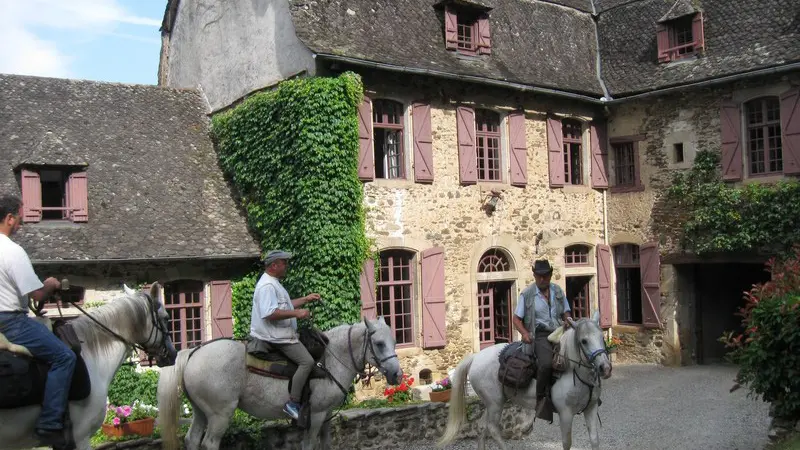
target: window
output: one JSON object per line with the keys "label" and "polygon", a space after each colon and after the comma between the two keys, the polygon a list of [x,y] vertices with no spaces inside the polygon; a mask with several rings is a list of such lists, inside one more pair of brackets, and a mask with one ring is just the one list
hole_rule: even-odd
{"label": "window", "polygon": [[639,255],[639,246],[632,244],[621,244],[614,247],[614,258],[616,269],[617,318],[618,323],[642,323],[642,296],[641,273]]}
{"label": "window", "polygon": [[203,281],[187,280],[164,283],[165,307],[169,315],[169,323],[172,340],[177,350],[189,348],[199,345],[204,341],[205,331],[204,308],[204,285]]}
{"label": "window", "polygon": [[375,178],[392,179],[405,178],[404,161],[403,130],[404,117],[402,104],[389,100],[374,100],[373,105],[373,134],[374,148]]}
{"label": "window", "polygon": [[658,57],[659,62],[665,62],[677,60],[696,54],[704,47],[704,37],[702,12],[682,16],[663,21],[659,25],[657,31]]}
{"label": "window", "polygon": [[[81,287],[82,286],[71,285],[69,289],[61,292],[61,303],[63,307],[69,307],[70,304],[74,303],[79,305],[83,304],[85,292],[85,288]],[[49,305],[56,305],[57,302],[54,296],[48,298],[45,304],[45,308]]]}
{"label": "window", "polygon": [[476,38],[477,24],[477,18],[471,15],[463,14],[459,14],[457,17],[457,45],[458,49],[463,51],[474,52],[477,46]]}
{"label": "window", "polygon": [[677,164],[678,163],[683,163],[684,161],[684,148],[683,143],[676,143],[674,144],[673,145],[673,163]]}
{"label": "window", "polygon": [[568,276],[566,279],[566,295],[572,311],[572,316],[577,319],[580,318],[588,318],[590,315],[590,286],[591,276]]}
{"label": "window", "polygon": [[473,56],[480,54],[491,54],[491,40],[488,16],[482,7],[466,5],[448,5],[445,10],[445,26],[446,48],[462,54]]}
{"label": "window", "polygon": [[751,174],[762,174],[781,173],[783,169],[783,163],[780,114],[780,102],[778,97],[766,97],[752,100],[745,104],[746,142],[747,146],[748,166]]}
{"label": "window", "polygon": [[495,272],[502,272],[511,270],[511,264],[508,257],[502,250],[496,249],[492,249],[483,254],[478,266],[478,272],[482,273]]}
{"label": "window", "polygon": [[579,185],[583,184],[582,169],[582,123],[572,120],[562,120],[562,126],[563,138],[564,160],[565,182],[567,184]]}
{"label": "window", "polygon": [[381,252],[378,269],[377,293],[376,302],[377,316],[383,316],[388,322],[394,332],[397,345],[414,345],[414,323],[413,306],[414,302],[413,275],[413,269],[414,253],[402,250],[387,250]]}
{"label": "window", "polygon": [[500,117],[498,113],[491,111],[479,109],[475,111],[476,129],[476,146],[478,178],[479,181],[501,181],[501,159],[500,136]]}
{"label": "window", "polygon": [[57,221],[86,222],[88,218],[88,189],[86,172],[73,167],[51,166],[41,166],[21,169],[20,177],[23,206],[23,221],[27,223],[36,223],[42,221]]}
{"label": "window", "polygon": [[643,190],[640,175],[638,147],[638,141],[644,137],[638,136],[630,136],[628,137],[618,137],[610,139],[611,149],[611,159],[612,171],[611,188],[612,192],[625,192]]}
{"label": "window", "polygon": [[589,247],[585,245],[573,245],[565,248],[565,266],[584,266],[589,265]]}
{"label": "window", "polygon": [[[511,315],[512,311],[512,291],[514,284],[513,280],[479,282],[477,291],[478,325],[480,347],[484,348],[499,343],[509,343],[512,339]],[[513,266],[509,257],[503,250],[494,248],[489,250],[483,254],[478,264],[478,274],[488,273],[509,272],[513,270]],[[516,276],[512,273],[508,273],[509,279]]]}

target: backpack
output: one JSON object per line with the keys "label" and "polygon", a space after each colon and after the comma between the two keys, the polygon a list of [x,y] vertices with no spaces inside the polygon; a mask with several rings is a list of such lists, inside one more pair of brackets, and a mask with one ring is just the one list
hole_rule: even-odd
{"label": "backpack", "polygon": [[535,359],[533,355],[529,355],[524,351],[522,342],[515,342],[506,346],[501,352],[499,356],[500,366],[498,372],[498,380],[505,386],[516,389],[526,389],[535,377],[538,369]]}

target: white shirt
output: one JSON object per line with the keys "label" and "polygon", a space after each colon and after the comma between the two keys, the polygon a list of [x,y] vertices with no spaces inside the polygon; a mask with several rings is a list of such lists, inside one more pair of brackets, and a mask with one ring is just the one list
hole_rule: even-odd
{"label": "white shirt", "polygon": [[35,273],[30,260],[25,250],[4,234],[0,233],[0,312],[28,311],[28,304],[27,295],[44,286]]}
{"label": "white shirt", "polygon": [[287,310],[293,310],[294,308],[288,293],[278,280],[265,272],[256,285],[254,292],[250,331],[251,336],[271,343],[294,343],[298,342],[296,319],[270,320],[266,319],[278,309]]}

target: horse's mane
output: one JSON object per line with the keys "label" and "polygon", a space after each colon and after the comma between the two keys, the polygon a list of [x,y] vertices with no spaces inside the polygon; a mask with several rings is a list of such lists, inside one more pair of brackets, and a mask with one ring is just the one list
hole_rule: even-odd
{"label": "horse's mane", "polygon": [[[137,331],[146,327],[149,314],[148,302],[144,294],[138,293],[132,296],[126,295],[116,298],[86,313],[93,318],[130,342]],[[84,315],[77,318],[70,323],[82,341],[82,347],[97,356],[109,353],[112,349],[112,345],[119,340],[106,331],[90,318]]]}

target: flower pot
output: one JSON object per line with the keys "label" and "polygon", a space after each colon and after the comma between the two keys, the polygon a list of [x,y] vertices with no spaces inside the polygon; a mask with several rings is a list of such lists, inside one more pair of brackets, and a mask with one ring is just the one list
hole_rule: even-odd
{"label": "flower pot", "polygon": [[117,426],[110,424],[102,424],[102,429],[104,434],[109,437],[119,437],[133,435],[137,435],[145,437],[149,437],[153,434],[155,418],[145,418],[138,420],[124,423]]}
{"label": "flower pot", "polygon": [[430,394],[430,398],[431,402],[448,402],[450,398],[451,389],[447,389],[447,390],[435,392],[432,391]]}

